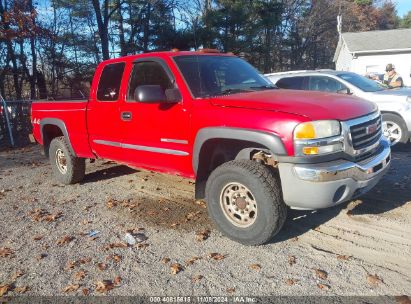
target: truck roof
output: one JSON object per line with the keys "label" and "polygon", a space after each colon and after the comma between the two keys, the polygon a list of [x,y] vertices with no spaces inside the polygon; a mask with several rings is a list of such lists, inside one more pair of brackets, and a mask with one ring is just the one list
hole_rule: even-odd
{"label": "truck roof", "polygon": [[205,56],[203,55],[212,56],[235,56],[234,54],[229,52],[227,53],[219,52],[218,50],[210,49],[201,49],[196,51],[185,51],[173,50],[167,51],[151,52],[132,55],[116,58],[111,59],[101,62],[104,63],[108,63],[113,62],[124,61],[124,59],[131,60],[146,57],[159,57],[163,58],[168,57],[187,56],[192,55]]}

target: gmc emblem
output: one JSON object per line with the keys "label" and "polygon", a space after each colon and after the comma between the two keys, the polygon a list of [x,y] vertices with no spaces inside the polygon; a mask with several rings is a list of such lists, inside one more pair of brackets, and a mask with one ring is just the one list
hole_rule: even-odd
{"label": "gmc emblem", "polygon": [[366,134],[368,135],[376,132],[378,128],[378,124],[376,123],[371,125],[367,127],[366,128]]}

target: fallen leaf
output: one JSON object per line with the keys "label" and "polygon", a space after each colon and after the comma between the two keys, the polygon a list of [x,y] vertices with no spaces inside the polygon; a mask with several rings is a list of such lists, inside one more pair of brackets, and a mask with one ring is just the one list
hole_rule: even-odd
{"label": "fallen leaf", "polygon": [[192,282],[198,282],[203,279],[203,276],[201,275],[197,275],[192,277]]}
{"label": "fallen leaf", "polygon": [[261,269],[261,265],[259,264],[253,264],[249,265],[249,268],[253,270],[260,271]]}
{"label": "fallen leaf", "polygon": [[186,266],[194,264],[195,261],[201,259],[201,257],[194,256],[196,257],[193,257],[186,261],[186,265],[188,265]]}
{"label": "fallen leaf", "polygon": [[411,300],[408,296],[404,295],[400,296],[396,296],[395,299],[397,303],[402,304],[411,304]]}
{"label": "fallen leaf", "polygon": [[75,261],[69,261],[66,263],[65,270],[74,269],[74,268],[77,264],[77,262]]}
{"label": "fallen leaf", "polygon": [[75,273],[77,274],[74,275],[74,279],[77,281],[79,281],[85,278],[86,274],[86,271],[82,270],[79,271]]}
{"label": "fallen leaf", "polygon": [[234,293],[236,289],[234,288],[227,288],[226,291],[228,293]]}
{"label": "fallen leaf", "polygon": [[288,258],[288,262],[290,266],[294,265],[296,263],[296,259],[295,256],[289,256]]}
{"label": "fallen leaf", "polygon": [[367,280],[370,285],[374,285],[375,286],[381,283],[383,283],[382,277],[381,279],[378,275],[374,274],[375,275],[368,274],[367,276]]}
{"label": "fallen leaf", "polygon": [[286,282],[286,284],[290,286],[295,284],[296,282],[296,280],[292,279],[287,279]]}
{"label": "fallen leaf", "polygon": [[331,288],[329,285],[325,284],[323,284],[319,283],[318,285],[317,283],[317,287],[323,290],[327,290]]}
{"label": "fallen leaf", "polygon": [[168,258],[164,258],[160,261],[164,264],[166,264],[170,262],[170,259]]}
{"label": "fallen leaf", "polygon": [[103,263],[97,263],[97,267],[98,267],[100,271],[104,271],[107,267],[107,265]]}
{"label": "fallen leaf", "polygon": [[66,293],[70,292],[74,292],[78,290],[80,286],[81,285],[75,284],[71,285],[70,285],[64,288],[62,291]]}
{"label": "fallen leaf", "polygon": [[83,295],[87,296],[89,293],[90,292],[88,288],[83,288],[82,291]]}
{"label": "fallen leaf", "polygon": [[0,248],[0,257],[10,257],[14,255],[14,251],[11,249],[7,247],[4,247]]}
{"label": "fallen leaf", "polygon": [[116,277],[115,277],[113,281],[114,283],[114,285],[120,285],[122,280],[123,279],[119,276],[118,276]]}
{"label": "fallen leaf", "polygon": [[178,264],[179,263],[175,263],[170,266],[171,272],[174,276],[175,275],[180,272],[184,270],[183,269],[182,265]]}
{"label": "fallen leaf", "polygon": [[353,256],[343,255],[337,255],[337,259],[340,260],[348,260]]}
{"label": "fallen leaf", "polygon": [[35,241],[38,241],[42,239],[44,237],[42,236],[37,236],[33,237],[34,242]]}
{"label": "fallen leaf", "polygon": [[0,285],[0,297],[1,297],[6,294],[7,294],[7,292],[11,290],[11,285],[7,284],[3,285]]}
{"label": "fallen leaf", "polygon": [[13,290],[14,292],[19,293],[24,293],[28,291],[29,290],[31,289],[27,286],[23,286],[21,287],[15,287]]}
{"label": "fallen leaf", "polygon": [[64,215],[63,214],[62,212],[58,212],[54,214],[50,214],[43,217],[42,222],[43,220],[47,222],[52,222],[59,218],[60,218]]}
{"label": "fallen leaf", "polygon": [[213,259],[216,260],[221,260],[225,258],[226,256],[223,255],[218,253],[210,253],[208,256],[208,257]]}
{"label": "fallen leaf", "polygon": [[137,244],[137,248],[140,249],[146,249],[148,246],[149,248],[149,244],[145,243],[143,244],[139,243],[141,244]]}
{"label": "fallen leaf", "polygon": [[96,291],[102,293],[108,292],[108,291],[113,289],[114,287],[114,286],[111,280],[104,280],[102,281],[98,281],[96,284]]}
{"label": "fallen leaf", "polygon": [[111,199],[110,200],[106,202],[107,209],[108,208],[110,209],[117,206],[118,204],[119,203],[115,200]]}
{"label": "fallen leaf", "polygon": [[210,234],[210,230],[206,229],[204,230],[198,231],[196,234],[196,241],[199,241],[200,242],[205,240],[209,238]]}
{"label": "fallen leaf", "polygon": [[61,246],[65,244],[67,244],[74,240],[74,237],[70,236],[67,236],[67,235],[63,237],[57,241],[57,245]]}
{"label": "fallen leaf", "polygon": [[328,275],[328,273],[326,271],[318,269],[314,269],[316,276],[321,279],[327,279]]}
{"label": "fallen leaf", "polygon": [[196,204],[203,208],[207,208],[207,205],[205,201],[198,200],[194,202],[196,203],[194,204]]}
{"label": "fallen leaf", "polygon": [[21,270],[16,271],[11,277],[11,280],[14,281],[18,278],[22,276],[23,274],[24,276],[24,272]]}
{"label": "fallen leaf", "polygon": [[112,259],[114,262],[119,263],[121,261],[122,257],[120,255],[114,254],[116,255],[111,255],[106,258],[106,260],[108,260]]}
{"label": "fallen leaf", "polygon": [[81,264],[85,264],[91,262],[92,259],[89,257],[81,259],[79,261]]}

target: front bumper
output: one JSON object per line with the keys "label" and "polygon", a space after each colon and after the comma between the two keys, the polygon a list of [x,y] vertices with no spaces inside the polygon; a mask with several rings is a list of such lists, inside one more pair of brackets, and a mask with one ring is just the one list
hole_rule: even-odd
{"label": "front bumper", "polygon": [[386,172],[389,167],[391,159],[390,145],[386,140],[382,140],[378,154],[360,162],[356,163],[344,160],[340,160],[316,164],[303,164],[279,163],[279,170],[281,179],[283,195],[285,203],[289,206],[296,209],[319,209],[333,206],[349,200],[365,193],[374,187]]}

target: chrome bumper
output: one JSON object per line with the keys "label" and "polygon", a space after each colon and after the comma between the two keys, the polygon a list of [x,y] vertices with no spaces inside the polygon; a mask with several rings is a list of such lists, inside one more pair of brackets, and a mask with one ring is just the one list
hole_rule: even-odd
{"label": "chrome bumper", "polygon": [[359,196],[369,191],[375,186],[388,170],[391,161],[390,146],[387,140],[383,139],[380,142],[379,153],[363,161],[357,163],[341,160],[315,164],[306,164],[278,163],[284,200],[287,205],[295,209],[317,209],[331,207]]}
{"label": "chrome bumper", "polygon": [[348,162],[343,160],[331,163],[304,165],[299,166],[299,165],[294,166],[295,173],[300,179],[315,182],[320,182],[333,181],[347,178],[351,178],[358,181],[364,181],[372,178],[378,174],[388,166],[391,160],[389,143],[384,138],[381,143],[383,150],[371,159],[367,159],[358,163]]}

